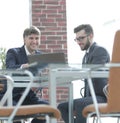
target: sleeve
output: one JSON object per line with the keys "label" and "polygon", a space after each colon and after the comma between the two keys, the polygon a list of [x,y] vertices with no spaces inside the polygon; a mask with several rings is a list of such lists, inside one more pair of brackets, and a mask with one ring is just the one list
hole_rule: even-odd
{"label": "sleeve", "polygon": [[102,47],[97,47],[91,55],[91,60],[90,64],[104,64],[109,62],[110,60],[109,55],[106,49]]}
{"label": "sleeve", "polygon": [[[106,49],[102,47],[97,47],[99,48],[95,49],[92,58],[93,56],[91,63],[92,64],[104,64],[109,62],[110,60],[109,55]],[[107,83],[108,79],[106,78],[93,78],[92,81],[93,81],[93,85],[95,90],[96,95],[103,96],[105,96],[103,92],[103,89],[104,87]]]}
{"label": "sleeve", "polygon": [[21,64],[16,63],[18,62],[18,54],[15,49],[10,49],[7,51],[6,58],[6,68],[12,69],[11,68],[13,69],[20,68]]}

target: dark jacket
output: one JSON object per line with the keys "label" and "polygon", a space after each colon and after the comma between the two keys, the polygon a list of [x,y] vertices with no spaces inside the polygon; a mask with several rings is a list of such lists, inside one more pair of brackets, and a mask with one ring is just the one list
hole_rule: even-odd
{"label": "dark jacket", "polygon": [[[94,42],[90,48],[89,51],[88,56],[86,62],[86,64],[104,64],[110,62],[110,58],[109,54],[106,49],[100,46],[99,46]],[[96,95],[101,96],[105,96],[103,92],[103,88],[107,83],[107,78],[93,78],[92,80],[95,92]],[[85,55],[83,58],[83,65],[85,60]],[[85,80],[86,82],[88,81],[86,80]]]}
{"label": "dark jacket", "polygon": [[[20,68],[21,65],[27,63],[28,63],[28,59],[26,54],[24,46],[23,46],[19,48],[12,48],[7,51],[6,60],[6,68],[12,69],[11,68],[13,69]],[[36,53],[38,54],[42,53],[42,52],[37,50]]]}
{"label": "dark jacket", "polygon": [[[20,68],[21,65],[27,63],[28,63],[28,59],[25,51],[25,47],[23,45],[22,47],[16,48],[12,48],[7,51],[6,60],[6,69],[15,69]],[[13,95],[14,97],[19,94],[21,94],[24,90],[24,88],[15,88],[13,91]],[[35,68],[32,68],[33,75],[34,74],[38,71],[36,70],[37,68],[37,67]],[[37,54],[43,53],[40,51],[36,51]]]}

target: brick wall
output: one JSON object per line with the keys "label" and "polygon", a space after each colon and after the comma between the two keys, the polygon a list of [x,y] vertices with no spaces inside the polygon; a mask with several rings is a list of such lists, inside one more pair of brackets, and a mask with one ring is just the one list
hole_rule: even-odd
{"label": "brick wall", "polygon": [[[32,25],[34,25],[38,27],[41,31],[42,35],[41,39],[40,50],[44,51],[45,52],[64,52],[66,56],[66,61],[67,59],[67,34],[66,11],[66,0],[32,0]],[[57,101],[59,104],[62,100],[63,101],[67,100],[68,96],[68,89],[62,87],[58,87],[57,90]],[[45,88],[43,91],[44,95],[43,93],[44,98],[48,99],[49,89]]]}
{"label": "brick wall", "polygon": [[67,42],[66,23],[66,9],[65,0],[33,0],[32,5],[32,24],[38,27],[39,27],[42,32],[41,42],[40,49],[47,52],[61,52],[61,51],[67,54],[67,45],[66,40]]}

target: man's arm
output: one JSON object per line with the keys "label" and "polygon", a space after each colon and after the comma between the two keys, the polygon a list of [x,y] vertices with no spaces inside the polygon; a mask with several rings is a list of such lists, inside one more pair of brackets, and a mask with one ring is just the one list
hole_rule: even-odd
{"label": "man's arm", "polygon": [[[93,56],[93,60],[92,60],[91,64],[104,64],[109,62],[110,60],[109,55],[107,51],[107,50],[102,47],[98,47],[94,52]],[[104,86],[106,85],[108,80],[106,79],[108,78],[93,78],[92,81],[93,81],[93,85],[95,90],[96,95],[103,96],[104,95],[103,90]]]}
{"label": "man's arm", "polygon": [[14,69],[23,67],[23,68],[28,66],[28,60],[24,50],[23,47],[21,48],[13,48],[8,50],[6,56],[6,68],[12,69],[10,68]]}
{"label": "man's arm", "polygon": [[11,68],[9,69],[14,68],[12,69],[16,68],[20,68],[21,64],[17,64],[17,51],[16,53],[14,49],[10,49],[7,51],[6,58],[6,68]]}

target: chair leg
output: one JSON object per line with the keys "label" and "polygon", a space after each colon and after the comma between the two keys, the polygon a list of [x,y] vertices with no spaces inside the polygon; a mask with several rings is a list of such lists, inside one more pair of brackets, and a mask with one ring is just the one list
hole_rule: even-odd
{"label": "chair leg", "polygon": [[96,117],[93,117],[93,123],[95,123],[96,119]]}
{"label": "chair leg", "polygon": [[89,120],[91,116],[89,113],[86,119],[86,123],[89,123]]}
{"label": "chair leg", "polygon": [[0,119],[0,123],[7,123],[7,121],[1,120]]}
{"label": "chair leg", "polygon": [[117,123],[119,123],[120,117],[117,118]]}
{"label": "chair leg", "polygon": [[[94,117],[89,117],[87,120],[90,118],[92,118],[91,121],[92,119],[92,123],[98,123],[97,117],[93,116]],[[86,122],[89,123],[89,121]]]}
{"label": "chair leg", "polygon": [[25,123],[24,120],[21,120],[21,123]]}
{"label": "chair leg", "polygon": [[90,113],[87,115],[86,122],[87,123],[89,123],[89,119],[92,118],[93,118],[93,123],[98,123],[98,119],[95,115],[94,117],[94,113]]}
{"label": "chair leg", "polygon": [[50,123],[50,118],[47,114],[45,117],[46,121],[46,123]]}

